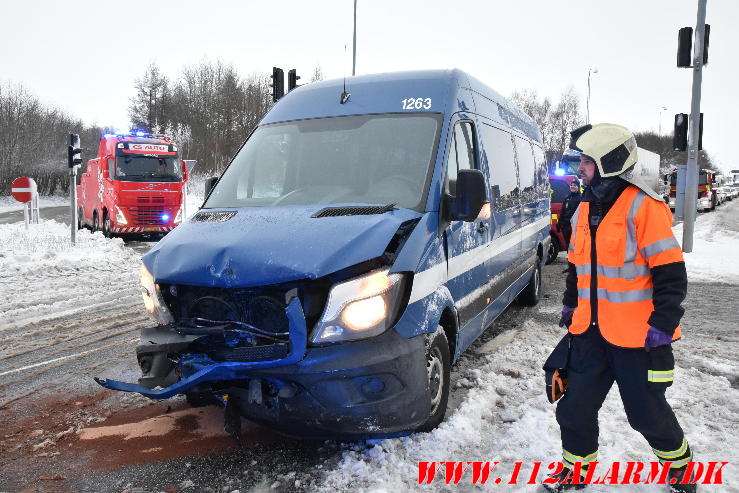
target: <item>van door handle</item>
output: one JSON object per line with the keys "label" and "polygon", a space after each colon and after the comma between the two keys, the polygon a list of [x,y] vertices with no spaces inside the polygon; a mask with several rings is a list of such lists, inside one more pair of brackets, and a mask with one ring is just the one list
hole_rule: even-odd
{"label": "van door handle", "polygon": [[479,233],[483,233],[488,229],[488,225],[482,222],[478,224],[477,230]]}

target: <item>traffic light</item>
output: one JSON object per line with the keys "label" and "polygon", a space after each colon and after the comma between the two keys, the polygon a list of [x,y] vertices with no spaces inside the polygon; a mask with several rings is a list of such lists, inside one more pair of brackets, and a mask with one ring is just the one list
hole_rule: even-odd
{"label": "traffic light", "polygon": [[704,29],[704,34],[703,57],[703,62],[702,62],[704,65],[708,63],[708,52],[710,33],[710,26],[709,24],[705,24]]}
{"label": "traffic light", "polygon": [[692,66],[692,49],[693,27],[685,27],[680,29],[679,30],[677,60],[677,67],[682,67],[686,68]]}
{"label": "traffic light", "polygon": [[288,92],[289,92],[297,87],[297,82],[300,78],[301,77],[297,75],[296,69],[292,69],[288,71]]}
{"label": "traffic light", "polygon": [[[679,30],[677,60],[677,67],[688,68],[692,67],[692,55],[693,27],[685,27],[680,29]],[[705,23],[704,31],[702,64],[708,64],[708,51],[710,35],[710,25]]]}
{"label": "traffic light", "polygon": [[681,113],[675,115],[673,142],[673,149],[676,151],[687,151],[688,122],[688,115]]}
{"label": "traffic light", "polygon": [[271,83],[272,89],[272,93],[273,101],[276,102],[282,97],[284,96],[284,72],[281,68],[273,67],[273,73],[271,77],[273,82]]}
{"label": "traffic light", "polygon": [[73,168],[73,167],[82,163],[82,159],[81,154],[82,150],[80,147],[80,138],[78,134],[69,134],[68,145],[68,164],[69,168]]}

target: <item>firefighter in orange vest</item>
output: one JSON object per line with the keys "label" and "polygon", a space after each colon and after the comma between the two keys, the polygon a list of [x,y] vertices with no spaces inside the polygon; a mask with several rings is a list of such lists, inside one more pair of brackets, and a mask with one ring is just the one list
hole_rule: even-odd
{"label": "firefighter in orange vest", "polygon": [[[671,343],[681,337],[679,322],[684,310],[681,306],[687,291],[687,276],[681,249],[671,230],[672,214],[662,199],[634,170],[637,159],[637,145],[633,134],[624,127],[613,124],[595,124],[582,127],[572,132],[571,148],[582,153],[579,171],[586,186],[581,204],[571,219],[572,234],[568,249],[568,272],[560,326],[566,326],[571,334],[569,360],[567,366],[568,387],[557,407],[556,416],[561,429],[564,471],[555,476],[557,483],[544,486],[551,492],[585,487],[571,482],[575,463],[579,462],[583,472],[587,471],[588,463],[598,461],[598,412],[613,384],[617,383],[630,426],[644,436],[660,462],[670,464],[669,478],[682,479],[687,463],[693,459],[691,448],[664,394],[674,379],[674,360]],[[696,492],[696,485],[675,483],[668,487],[671,492]]]}

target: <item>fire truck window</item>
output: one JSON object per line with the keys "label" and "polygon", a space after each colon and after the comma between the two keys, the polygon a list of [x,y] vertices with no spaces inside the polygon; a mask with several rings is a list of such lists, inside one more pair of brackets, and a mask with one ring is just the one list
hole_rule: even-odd
{"label": "fire truck window", "polygon": [[108,174],[110,179],[114,179],[116,175],[115,170],[115,163],[114,159],[108,159]]}

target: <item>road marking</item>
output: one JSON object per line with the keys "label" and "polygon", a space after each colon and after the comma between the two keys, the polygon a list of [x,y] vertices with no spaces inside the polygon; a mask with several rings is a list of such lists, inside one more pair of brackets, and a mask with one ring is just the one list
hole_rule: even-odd
{"label": "road marking", "polygon": [[[97,351],[111,347],[111,346],[120,345],[120,343],[116,343],[107,345],[74,354],[56,358],[42,362],[11,370],[0,373],[0,377],[14,373],[46,365],[67,359],[73,358],[86,355]],[[129,343],[137,341],[139,337],[129,340],[124,343]]]}

